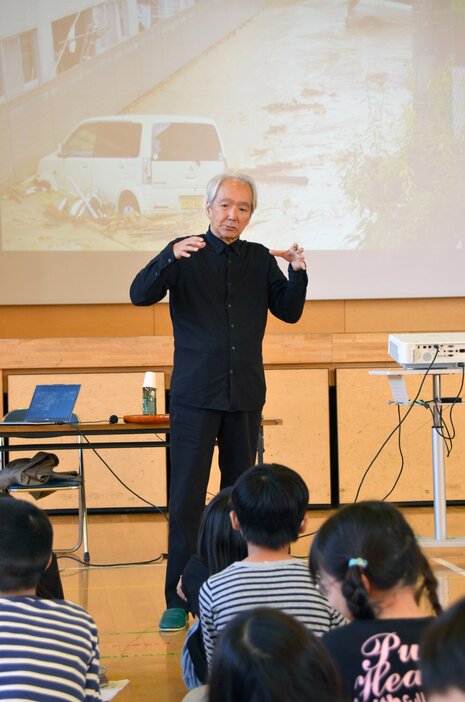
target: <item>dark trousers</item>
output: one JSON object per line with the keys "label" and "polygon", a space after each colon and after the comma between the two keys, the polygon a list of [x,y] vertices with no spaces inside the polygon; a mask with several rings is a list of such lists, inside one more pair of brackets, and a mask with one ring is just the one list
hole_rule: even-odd
{"label": "dark trousers", "polygon": [[185,607],[185,603],[177,595],[176,586],[188,560],[196,552],[198,528],[205,503],[215,440],[218,440],[221,488],[232,485],[245,470],[255,464],[258,439],[262,410],[231,412],[190,407],[172,400],[170,406],[170,443],[171,465],[169,513],[168,559],[165,589],[167,607]]}

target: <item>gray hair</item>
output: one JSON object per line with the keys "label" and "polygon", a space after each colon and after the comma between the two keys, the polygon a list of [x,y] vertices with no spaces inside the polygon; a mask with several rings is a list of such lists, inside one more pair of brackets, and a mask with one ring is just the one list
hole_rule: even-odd
{"label": "gray hair", "polygon": [[255,182],[251,177],[241,172],[228,171],[214,177],[208,182],[206,190],[207,194],[207,204],[212,207],[218,192],[218,190],[222,183],[227,180],[238,180],[248,185],[251,191],[252,199],[252,213],[254,212],[257,206],[257,190]]}

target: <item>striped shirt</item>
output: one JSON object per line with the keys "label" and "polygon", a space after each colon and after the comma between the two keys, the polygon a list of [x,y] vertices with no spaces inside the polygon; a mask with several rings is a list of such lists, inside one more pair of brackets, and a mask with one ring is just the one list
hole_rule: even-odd
{"label": "striped shirt", "polygon": [[64,600],[47,600],[31,596],[0,597],[0,700],[19,702],[94,702],[100,699],[98,671],[99,665],[98,632],[94,621],[80,606]]}
{"label": "striped shirt", "polygon": [[199,598],[202,633],[208,662],[210,663],[215,645],[220,632],[235,615],[245,610],[260,606],[272,607],[293,616],[319,636],[331,629],[345,623],[344,618],[332,608],[325,597],[319,592],[311,581],[307,564],[296,560],[289,559],[281,561],[253,562],[240,561],[233,564],[221,572],[211,576],[201,587]]}

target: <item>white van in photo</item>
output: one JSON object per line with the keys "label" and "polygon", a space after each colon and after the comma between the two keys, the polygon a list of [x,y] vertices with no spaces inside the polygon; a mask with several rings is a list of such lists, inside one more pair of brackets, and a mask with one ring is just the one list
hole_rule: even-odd
{"label": "white van in photo", "polygon": [[127,215],[133,212],[152,214],[165,210],[201,209],[204,205],[205,187],[210,178],[226,169],[222,143],[215,123],[207,118],[186,116],[129,114],[97,117],[82,121],[60,145],[57,150],[41,159],[38,166],[37,180],[48,187],[81,197],[96,196],[122,214]]}

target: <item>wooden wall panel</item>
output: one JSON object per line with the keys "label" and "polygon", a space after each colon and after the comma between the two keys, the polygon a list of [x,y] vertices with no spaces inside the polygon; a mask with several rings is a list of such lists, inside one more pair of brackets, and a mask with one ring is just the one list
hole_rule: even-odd
{"label": "wooden wall panel", "polygon": [[[398,420],[396,405],[389,403],[392,398],[390,387],[386,377],[369,374],[369,369],[337,369],[337,390],[340,500],[344,503],[353,501],[358,486],[365,470],[385,439],[397,424]],[[402,425],[401,444],[405,462],[402,477],[389,499],[393,501],[433,500],[431,433],[431,414],[426,408],[416,405]],[[360,495],[360,499],[382,499],[393,485],[401,465],[397,433],[391,439],[369,471]],[[446,461],[447,499],[465,499],[465,484],[463,480],[463,467],[465,459],[465,405],[457,404],[453,411],[453,419],[456,429],[456,436],[450,456]],[[442,377],[442,396],[455,396],[460,388],[460,375]],[[409,399],[414,399],[424,375],[416,374],[405,378]],[[432,398],[432,378],[427,377],[419,398],[428,401]],[[403,417],[407,409],[403,406],[401,412]],[[447,421],[448,411],[444,413]]]}
{"label": "wooden wall panel", "polygon": [[264,415],[283,418],[283,426],[266,428],[265,461],[282,463],[298,471],[305,480],[309,488],[311,504],[328,504],[330,500],[329,414],[328,373],[326,369],[293,369],[289,370],[266,370],[267,394],[267,401],[264,408]]}
{"label": "wooden wall panel", "polygon": [[[174,345],[172,336],[146,336],[144,337],[106,337],[30,339],[0,339],[0,368],[14,370],[27,369],[83,369],[100,368],[104,369],[119,368],[123,369],[141,367],[167,368],[172,366]],[[263,347],[263,356],[265,364],[326,364],[332,360],[332,339],[331,335],[315,334],[297,335],[269,335],[265,337]]]}
{"label": "wooden wall panel", "polygon": [[300,335],[266,335],[263,344],[263,358],[265,365],[308,364],[322,364],[327,363],[327,359],[331,358],[332,352],[332,340],[330,335],[316,334],[304,334]]}
{"label": "wooden wall panel", "polygon": [[171,367],[173,360],[173,337],[124,337],[102,338],[97,337],[81,338],[39,339],[0,339],[0,367],[6,370],[43,369],[94,369],[98,368],[113,369],[143,368],[148,369]]}
{"label": "wooden wall panel", "polygon": [[[286,324],[269,315],[267,333],[283,335],[308,334],[362,333],[460,330],[465,328],[465,298],[451,298],[425,299],[415,299],[306,301],[302,319],[295,325]],[[172,331],[168,305],[163,303],[147,307],[136,307],[128,303],[116,305],[60,305],[0,306],[0,338],[25,338],[109,336],[128,336],[171,335]]]}
{"label": "wooden wall panel", "polygon": [[345,364],[371,362],[385,365],[390,362],[394,364],[393,359],[387,354],[388,344],[388,333],[347,333],[345,334],[335,334],[332,338],[332,351],[331,362],[335,364]]}
{"label": "wooden wall panel", "polygon": [[[309,487],[311,504],[330,504],[329,414],[328,401],[328,373],[326,369],[295,369],[293,370],[266,370],[267,398],[263,413],[265,418],[278,418],[283,420],[282,426],[265,426],[265,448],[264,461],[281,463],[294,469],[303,477]],[[214,465],[208,491],[213,495],[219,489],[219,469],[215,450]]]}
{"label": "wooden wall panel", "polygon": [[154,331],[154,307],[136,307],[130,304],[124,305],[56,305],[34,306],[6,306],[0,307],[0,314],[2,321],[0,329],[0,338],[92,337],[111,336],[139,336],[152,335]]}
{"label": "wooden wall panel", "polygon": [[267,334],[278,334],[283,335],[343,332],[345,325],[345,302],[340,300],[332,301],[306,301],[303,315],[297,323],[293,324],[286,323],[269,314],[266,330]]}
{"label": "wooden wall panel", "polygon": [[447,331],[460,331],[465,329],[465,298],[451,298],[429,299],[419,298],[417,299],[359,300],[350,300],[345,302],[345,331],[349,333],[358,332],[373,332],[406,333],[417,330],[426,332]]}
{"label": "wooden wall panel", "polygon": [[[31,375],[13,375],[8,378],[8,389],[9,409],[28,406],[36,383],[57,383],[76,382],[82,384],[75,409],[82,422],[108,421],[109,415],[141,414],[143,372],[125,373]],[[98,452],[122,480],[143,497],[158,506],[165,507],[167,503],[165,448],[133,448],[127,449],[103,449]],[[122,487],[91,449],[84,453],[86,489],[88,508],[111,507],[138,507],[146,505]],[[65,492],[44,498],[43,505],[48,509],[76,507],[76,494]],[[60,464],[57,470],[71,470],[75,467],[76,455],[72,450],[59,453]],[[165,412],[164,373],[156,373],[158,412]],[[122,440],[117,437],[110,438],[115,441]]]}
{"label": "wooden wall panel", "polygon": [[158,304],[153,307],[154,323],[154,334],[164,336],[172,336],[172,326],[169,308],[168,304],[162,303],[164,304]]}

